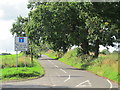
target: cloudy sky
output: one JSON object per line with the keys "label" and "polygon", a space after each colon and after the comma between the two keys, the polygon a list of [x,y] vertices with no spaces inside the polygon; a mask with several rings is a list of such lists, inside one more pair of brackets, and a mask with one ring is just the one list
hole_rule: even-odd
{"label": "cloudy sky", "polygon": [[10,30],[12,26],[12,23],[16,21],[14,20],[18,17],[16,16],[22,15],[20,16],[26,17],[29,11],[27,8],[28,0],[4,0],[0,1],[0,53],[2,52],[6,52],[15,53],[14,50],[14,37],[11,35]]}
{"label": "cloudy sky", "polygon": [[[14,20],[18,17],[16,16],[22,15],[20,16],[26,17],[28,14],[29,10],[27,8],[28,0],[3,0],[1,1],[0,2],[0,53],[5,52],[11,53],[15,53],[14,48],[14,37],[11,35],[10,30],[12,27],[12,23],[16,21]],[[114,49],[115,48],[110,48],[111,53]],[[104,48],[105,47],[101,47],[100,50],[103,50]]]}

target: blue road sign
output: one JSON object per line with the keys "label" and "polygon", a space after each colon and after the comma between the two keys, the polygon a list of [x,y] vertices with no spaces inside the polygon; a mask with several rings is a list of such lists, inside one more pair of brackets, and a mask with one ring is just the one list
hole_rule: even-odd
{"label": "blue road sign", "polygon": [[19,41],[20,43],[24,43],[24,37],[19,37]]}
{"label": "blue road sign", "polygon": [[27,51],[28,47],[28,38],[26,37],[15,37],[15,51]]}

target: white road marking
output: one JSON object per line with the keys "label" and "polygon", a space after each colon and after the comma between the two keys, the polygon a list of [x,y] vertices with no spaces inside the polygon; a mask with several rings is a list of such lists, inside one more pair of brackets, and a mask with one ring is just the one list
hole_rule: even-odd
{"label": "white road marking", "polygon": [[53,85],[51,86],[55,86],[57,85]]}
{"label": "white road marking", "polygon": [[111,82],[109,82],[111,81],[107,79],[107,80],[110,85],[110,89],[108,90],[111,90],[112,86],[113,87]]}
{"label": "white road marking", "polygon": [[56,65],[52,62],[50,62],[54,65]]}
{"label": "white road marking", "polygon": [[50,60],[47,61],[52,62]]}
{"label": "white road marking", "polygon": [[55,64],[54,66],[58,68],[57,64],[56,66]]}
{"label": "white road marking", "polygon": [[60,77],[59,73],[57,76]]}
{"label": "white road marking", "polygon": [[[89,80],[87,80],[75,86],[76,87],[84,87],[88,86],[91,87],[92,86]],[[86,83],[88,83],[88,85],[83,85]]]}
{"label": "white road marking", "polygon": [[55,65],[52,61],[48,60],[50,62],[54,65]]}
{"label": "white road marking", "polygon": [[56,67],[58,68],[59,67],[52,62],[53,61],[47,60],[50,62]]}
{"label": "white road marking", "polygon": [[70,78],[70,74],[69,77],[65,80],[63,81],[65,82],[69,80]]}
{"label": "white road marking", "polygon": [[59,69],[65,73],[67,73],[65,70],[61,69]]}

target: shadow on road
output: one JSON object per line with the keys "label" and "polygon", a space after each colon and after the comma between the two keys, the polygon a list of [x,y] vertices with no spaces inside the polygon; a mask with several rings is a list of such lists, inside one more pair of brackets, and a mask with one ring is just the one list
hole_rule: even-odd
{"label": "shadow on road", "polygon": [[110,88],[112,89],[106,88],[69,88],[59,87],[56,87],[52,88],[2,88],[2,90],[120,90],[117,88]]}
{"label": "shadow on road", "polygon": [[65,86],[52,86],[38,85],[3,85],[2,88],[3,86],[2,90],[40,90],[42,88],[47,88],[45,89],[49,88],[47,89],[54,88],[69,88]]}
{"label": "shadow on road", "polygon": [[[74,78],[85,77],[83,76],[70,76],[72,79],[72,77]],[[58,77],[63,77],[68,78],[68,76],[55,76]]]}
{"label": "shadow on road", "polygon": [[62,68],[62,69],[66,70],[64,69],[69,70],[67,69],[72,70],[85,70],[85,69],[73,68]]}
{"label": "shadow on road", "polygon": [[48,59],[38,59],[41,60],[58,60],[56,59],[46,58]]}

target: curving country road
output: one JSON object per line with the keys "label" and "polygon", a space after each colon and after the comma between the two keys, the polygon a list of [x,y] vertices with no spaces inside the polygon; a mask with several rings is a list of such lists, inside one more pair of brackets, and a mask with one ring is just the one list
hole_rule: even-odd
{"label": "curving country road", "polygon": [[111,90],[113,88],[118,88],[118,84],[116,83],[114,83],[109,80],[98,76],[94,74],[83,70],[79,70],[63,63],[57,60],[52,59],[44,55],[42,55],[42,56],[39,60],[40,64],[44,67],[45,71],[45,76],[41,78],[32,80],[16,82],[6,82],[2,83],[2,87],[5,88],[108,88],[108,90]]}

